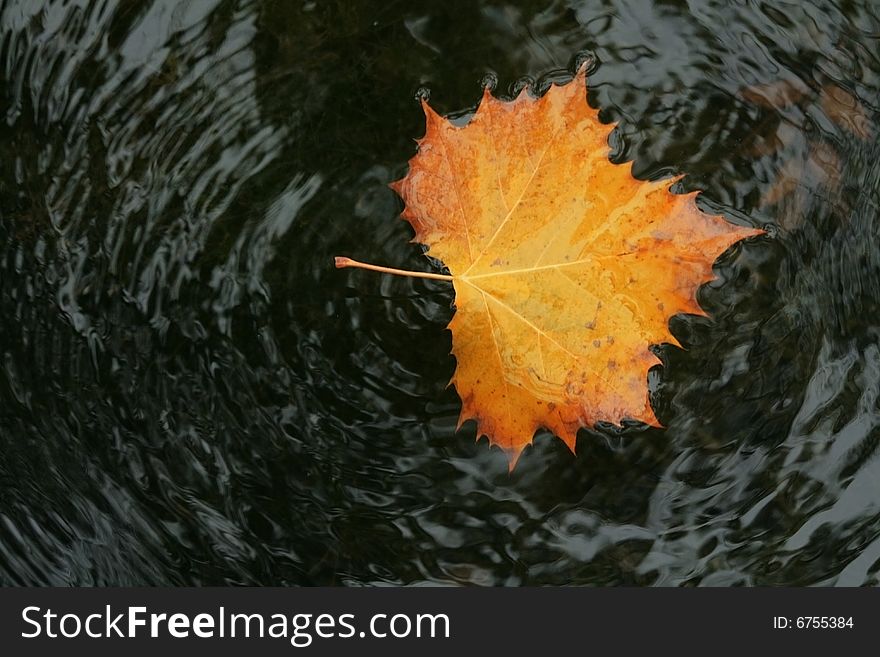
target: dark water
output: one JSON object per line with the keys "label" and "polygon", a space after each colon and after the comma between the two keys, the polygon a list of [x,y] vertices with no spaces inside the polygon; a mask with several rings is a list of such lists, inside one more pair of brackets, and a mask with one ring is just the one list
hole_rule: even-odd
{"label": "dark water", "polygon": [[[880,584],[880,225],[880,106],[880,10],[874,2],[583,1],[500,2],[60,1],[2,0],[0,14],[0,582],[8,584],[360,584],[391,583],[728,585],[737,584]],[[402,175],[424,123],[414,95],[426,87],[439,111],[462,112],[474,106],[487,73],[497,77],[497,94],[566,78],[584,53],[596,57],[589,101],[619,125],[612,140],[615,160],[632,159],[641,178],[686,173],[685,188],[704,190],[705,205],[770,232],[731,248],[717,263],[717,279],[700,290],[709,317],[675,316],[670,325],[686,349],[659,347],[664,364],[649,375],[655,406],[667,429],[604,426],[580,433],[576,458],[557,439],[541,434],[509,477],[504,457],[466,427],[455,433],[459,402],[450,388],[450,286],[332,269],[335,253],[407,268],[427,267],[387,183]]]}

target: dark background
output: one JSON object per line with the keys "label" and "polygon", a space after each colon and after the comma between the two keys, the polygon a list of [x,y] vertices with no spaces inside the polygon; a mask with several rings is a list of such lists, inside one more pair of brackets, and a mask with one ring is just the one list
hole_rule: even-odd
{"label": "dark background", "polygon": [[[878,346],[880,149],[877,140],[880,16],[873,2],[500,2],[62,1],[2,0],[0,8],[0,583],[72,585],[197,584],[594,584],[598,585],[879,584],[880,552],[880,350]],[[495,81],[498,96],[567,79],[581,56],[594,58],[588,101],[618,125],[611,139],[614,161],[634,160],[639,178],[685,173],[684,189],[702,189],[704,206],[769,231],[724,253],[699,298],[710,317],[674,316],[670,327],[686,349],[658,346],[663,363],[648,377],[656,410],[667,429],[603,426],[580,432],[576,457],[554,437],[540,434],[510,476],[504,455],[475,438],[472,424],[454,432],[460,402],[447,384],[454,368],[448,331],[453,299],[448,284],[332,269],[337,254],[408,268],[428,268],[387,183],[403,175],[424,124],[415,96],[428,90],[436,109],[461,115],[474,107],[484,81]]]}

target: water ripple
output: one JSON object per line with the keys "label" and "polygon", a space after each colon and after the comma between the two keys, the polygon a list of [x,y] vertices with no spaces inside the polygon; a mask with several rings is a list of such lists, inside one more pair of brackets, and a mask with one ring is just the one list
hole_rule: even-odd
{"label": "water ripple", "polygon": [[[873,3],[659,3],[638,0],[441,4],[222,2],[10,2],[0,12],[0,500],[0,582],[12,584],[554,584],[719,585],[756,584],[877,585],[880,560],[878,442],[880,254],[877,250],[880,162],[877,143],[880,70],[876,57],[880,18]],[[704,190],[700,203],[736,222],[766,226],[769,235],[738,244],[716,262],[717,278],[699,291],[709,317],[675,315],[669,327],[686,349],[660,345],[662,364],[648,376],[663,429],[601,426],[580,433],[576,458],[554,437],[541,433],[510,475],[503,454],[475,438],[471,424],[456,431],[459,402],[447,384],[454,367],[447,330],[454,298],[446,283],[334,270],[335,253],[411,268],[431,268],[399,215],[400,201],[386,185],[403,174],[424,126],[414,93],[430,88],[434,105],[463,119],[478,100],[481,80],[492,80],[500,95],[565,79],[575,60],[592,57],[589,99],[616,128],[611,140],[614,161],[634,160],[634,172],[645,179],[685,172],[684,188]]]}

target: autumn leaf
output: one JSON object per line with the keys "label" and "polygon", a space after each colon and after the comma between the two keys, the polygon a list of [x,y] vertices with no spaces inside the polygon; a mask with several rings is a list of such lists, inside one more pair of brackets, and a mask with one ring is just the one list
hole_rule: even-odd
{"label": "autumn leaf", "polygon": [[609,163],[608,126],[602,124],[586,100],[583,68],[571,83],[551,87],[540,99],[523,92],[513,101],[498,100],[486,89],[475,115],[462,127],[452,124],[422,102],[428,124],[405,178],[391,185],[405,201],[404,217],[415,229],[415,240],[429,246],[428,254],[444,263],[452,275],[408,273],[337,257],[337,267],[354,266],[452,281],[456,311],[449,326],[457,365],[452,381],[462,401],[460,421],[476,419],[479,432],[508,452],[512,464],[540,426],[551,430],[573,449],[578,428],[602,421],[619,423],[624,417],[658,425],[648,398],[647,371],[657,360],[648,345],[675,341],[668,328],[668,318],[675,313],[703,313],[694,296],[699,286],[712,278],[712,262],[735,241],[762,231],[733,225],[697,209],[694,194],[673,195],[668,189],[674,181],[642,182],[632,177],[630,166]]}

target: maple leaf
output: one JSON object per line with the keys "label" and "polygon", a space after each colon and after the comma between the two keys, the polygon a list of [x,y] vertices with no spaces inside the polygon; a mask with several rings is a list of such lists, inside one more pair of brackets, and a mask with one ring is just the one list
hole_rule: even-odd
{"label": "maple leaf", "polygon": [[429,246],[428,255],[443,261],[451,275],[405,272],[337,257],[336,267],[351,266],[452,281],[456,311],[449,326],[457,365],[452,381],[463,403],[459,423],[474,418],[480,434],[509,453],[512,465],[540,426],[551,430],[574,450],[577,429],[602,421],[619,423],[624,417],[659,425],[648,399],[647,370],[659,361],[648,348],[652,344],[676,341],[668,329],[668,317],[677,312],[703,314],[694,295],[701,284],[712,278],[712,261],[737,240],[763,231],[733,225],[696,207],[696,193],[677,195],[668,191],[674,180],[643,182],[632,177],[631,166],[610,163],[607,141],[611,126],[603,125],[585,99],[586,76],[583,67],[569,84],[552,86],[540,99],[523,92],[512,101],[498,100],[486,89],[475,115],[461,128],[438,115],[423,101],[427,127],[405,177],[391,186],[406,201],[403,216],[415,229],[415,240]]}

